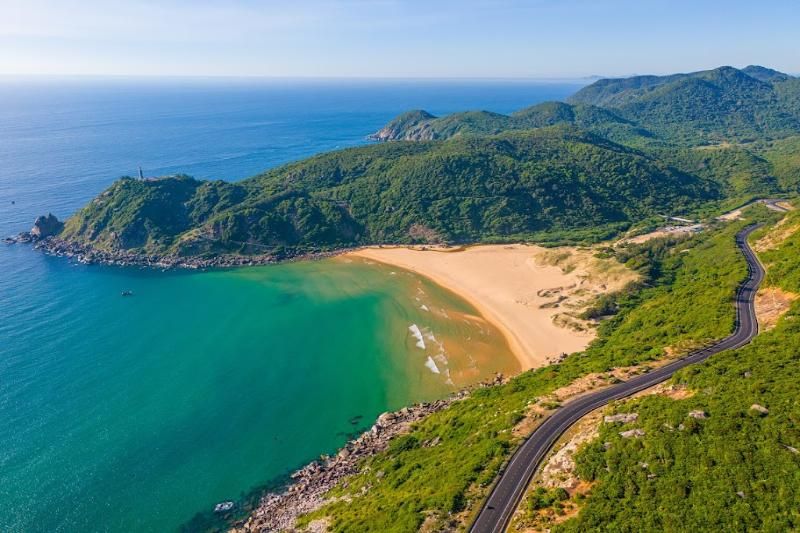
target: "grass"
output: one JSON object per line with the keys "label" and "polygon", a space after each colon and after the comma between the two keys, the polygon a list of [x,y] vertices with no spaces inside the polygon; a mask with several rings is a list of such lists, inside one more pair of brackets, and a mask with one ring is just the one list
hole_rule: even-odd
{"label": "grass", "polygon": [[[599,437],[577,455],[578,474],[585,480],[595,482],[577,517],[555,526],[552,531],[791,531],[800,528],[800,417],[800,358],[800,304],[796,303],[772,331],[759,335],[751,344],[736,351],[722,352],[703,364],[684,369],[674,377],[673,383],[695,392],[688,398],[677,400],[657,395],[621,402],[610,408],[610,412],[637,412],[640,418],[627,428],[638,427],[646,432],[640,439],[622,439],[619,426],[602,425]],[[760,257],[768,269],[767,285],[795,292],[800,290],[800,261],[797,254],[800,232],[796,233]],[[693,409],[705,412],[708,418],[697,419],[687,416]],[[800,229],[800,217],[792,212],[787,222]],[[754,403],[768,408],[766,415],[751,408]],[[754,240],[770,231],[765,228]]]}

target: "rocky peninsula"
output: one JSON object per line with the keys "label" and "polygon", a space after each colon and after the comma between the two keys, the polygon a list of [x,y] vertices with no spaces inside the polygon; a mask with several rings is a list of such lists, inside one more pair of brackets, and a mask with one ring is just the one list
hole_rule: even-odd
{"label": "rocky peninsula", "polygon": [[223,254],[206,254],[202,256],[185,256],[174,254],[149,254],[127,249],[101,249],[89,243],[83,243],[73,239],[64,239],[59,236],[65,225],[52,214],[45,216],[37,217],[31,230],[1,239],[6,244],[32,244],[34,248],[50,255],[68,258],[82,264],[93,264],[115,266],[133,266],[166,269],[176,268],[193,269],[219,268],[264,265],[287,261],[306,259],[320,259],[337,255],[347,250],[330,252],[322,251],[280,255],[270,254],[244,255],[231,253]]}

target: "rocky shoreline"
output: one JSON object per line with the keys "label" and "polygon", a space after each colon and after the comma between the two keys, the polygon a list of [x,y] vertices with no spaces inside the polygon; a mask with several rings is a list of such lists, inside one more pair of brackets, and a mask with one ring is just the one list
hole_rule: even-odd
{"label": "rocky shoreline", "polygon": [[282,257],[277,257],[271,254],[253,255],[222,254],[209,257],[145,254],[124,250],[112,251],[100,250],[90,245],[69,241],[53,236],[40,238],[30,232],[23,232],[16,236],[4,238],[3,242],[7,244],[32,244],[34,248],[50,255],[68,258],[82,264],[91,264],[128,267],[132,266],[165,269],[202,269],[265,265],[297,260],[320,259],[341,254],[344,250],[305,253]]}
{"label": "rocky shoreline", "polygon": [[[494,379],[463,390],[445,399],[416,405],[380,415],[373,426],[357,438],[348,442],[335,456],[324,456],[318,461],[314,461],[290,475],[293,481],[282,493],[268,493],[263,496],[258,506],[247,519],[235,525],[231,531],[238,533],[294,531],[297,518],[321,508],[326,502],[326,493],[348,477],[358,473],[361,461],[386,449],[391,438],[408,432],[412,424],[467,397],[473,389],[497,385],[505,382],[501,374]],[[426,446],[435,446],[438,442],[428,442]]]}
{"label": "rocky shoreline", "polygon": [[178,268],[193,269],[219,268],[264,265],[289,261],[326,258],[345,253],[348,249],[297,253],[278,256],[271,254],[251,255],[229,254],[217,254],[208,257],[148,254],[137,253],[129,250],[101,250],[91,245],[63,239],[58,237],[64,226],[53,214],[37,217],[31,230],[1,239],[4,244],[32,244],[34,248],[50,255],[69,258],[79,263],[129,267],[133,266],[166,269]]}

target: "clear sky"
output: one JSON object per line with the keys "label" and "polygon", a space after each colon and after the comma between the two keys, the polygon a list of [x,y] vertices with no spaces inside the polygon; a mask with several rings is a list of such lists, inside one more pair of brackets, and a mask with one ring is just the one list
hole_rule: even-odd
{"label": "clear sky", "polygon": [[800,73],[800,0],[145,0],[0,0],[0,74],[44,74],[357,77],[571,77],[688,71],[727,65],[761,64],[792,73]]}

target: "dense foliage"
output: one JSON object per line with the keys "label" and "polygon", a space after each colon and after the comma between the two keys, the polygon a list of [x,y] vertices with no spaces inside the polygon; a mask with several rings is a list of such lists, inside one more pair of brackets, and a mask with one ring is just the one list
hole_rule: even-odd
{"label": "dense foliage", "polygon": [[[609,424],[602,426],[600,437],[578,455],[579,472],[584,478],[595,482],[578,516],[556,527],[556,531],[749,531],[792,531],[800,528],[800,404],[795,400],[800,392],[800,308],[796,303],[773,330],[759,335],[752,344],[735,351],[720,353],[704,364],[682,370],[672,382],[691,391],[689,398],[677,400],[658,395],[618,403],[611,411],[639,413],[638,420],[623,427]],[[800,274],[798,216],[789,217],[794,233],[778,247],[760,255],[768,270],[767,284],[795,293],[800,292]],[[618,432],[634,427],[644,429],[645,435],[637,439],[623,439]],[[701,417],[689,417],[690,412],[701,413]],[[767,411],[751,408],[755,403]]]}
{"label": "dense foliage", "polygon": [[721,67],[714,70],[667,76],[641,76],[619,80],[613,79],[601,80],[581,90],[570,98],[570,102],[600,106],[613,110],[621,116],[669,140],[693,144],[729,141],[748,141],[796,134],[800,125],[800,88],[794,79],[784,74],[761,67],[751,67],[741,70],[730,67]]}
{"label": "dense foliage", "polygon": [[768,161],[779,186],[783,190],[794,192],[800,192],[800,135],[772,142],[762,150],[764,159]]}
{"label": "dense foliage", "polygon": [[559,125],[570,125],[602,136],[615,141],[622,142],[640,137],[648,139],[652,135],[646,130],[619,116],[613,112],[596,106],[580,104],[573,105],[561,102],[544,102],[508,115],[504,115],[486,111],[472,111],[456,113],[441,117],[436,117],[425,111],[419,110],[401,114],[373,136],[377,140],[389,141],[394,140],[440,140],[462,135],[494,135],[505,131],[526,130]]}
{"label": "dense foliage", "polygon": [[200,182],[184,177],[145,181],[128,178],[121,180],[68,221],[63,237],[112,248],[135,248],[153,252],[191,254],[226,251],[242,253],[315,250],[370,243],[453,242],[543,238],[558,232],[597,239],[641,219],[665,212],[682,212],[707,200],[722,198],[719,184],[677,170],[647,156],[593,135],[565,128],[548,128],[488,137],[455,138],[445,142],[390,143],[340,151],[313,157],[238,183]]}
{"label": "dense foliage", "polygon": [[279,257],[366,244],[389,243],[537,241],[542,242],[595,242],[662,214],[705,214],[758,197],[798,191],[797,139],[800,133],[800,80],[760,66],[740,70],[724,67],[710,71],[661,77],[650,76],[599,81],[577,92],[571,103],[545,102],[506,116],[479,110],[437,118],[422,110],[404,113],[375,135],[382,140],[413,139],[417,142],[392,142],[324,154],[285,166],[238,183],[202,182],[183,176],[151,180],[122,179],[68,221],[62,237],[102,248],[197,256],[220,253],[267,254]]}
{"label": "dense foliage", "polygon": [[[537,399],[589,372],[602,372],[620,365],[642,363],[664,354],[667,347],[680,347],[705,341],[711,336],[724,336],[732,330],[734,313],[732,301],[736,286],[746,275],[745,263],[735,246],[733,235],[743,224],[739,223],[678,243],[658,240],[620,252],[620,258],[648,275],[643,286],[627,296],[628,300],[620,305],[616,317],[602,328],[598,339],[585,354],[574,354],[561,363],[521,374],[505,385],[477,390],[471,397],[427,418],[388,450],[366,461],[361,473],[337,490],[336,495],[348,496],[307,517],[303,521],[322,516],[330,516],[332,531],[414,532],[427,520],[430,530],[455,528],[477,510],[477,506],[500,467],[519,440],[511,431]],[[699,306],[708,309],[693,320],[684,320]],[[564,494],[541,494],[550,503],[560,501]],[[642,352],[626,335],[636,333],[636,342],[651,348]]]}
{"label": "dense foliage", "polygon": [[560,124],[569,124],[622,143],[634,145],[649,145],[657,141],[693,145],[760,140],[796,135],[800,127],[800,80],[779,72],[759,66],[751,66],[740,70],[730,67],[721,67],[714,70],[666,76],[639,76],[622,79],[602,79],[580,90],[569,99],[569,103],[553,102],[543,103],[507,116],[483,111],[458,113],[437,118],[422,110],[401,115],[376,134],[376,138],[383,140],[420,140],[443,139],[458,135],[486,135],[514,129],[528,129]]}

